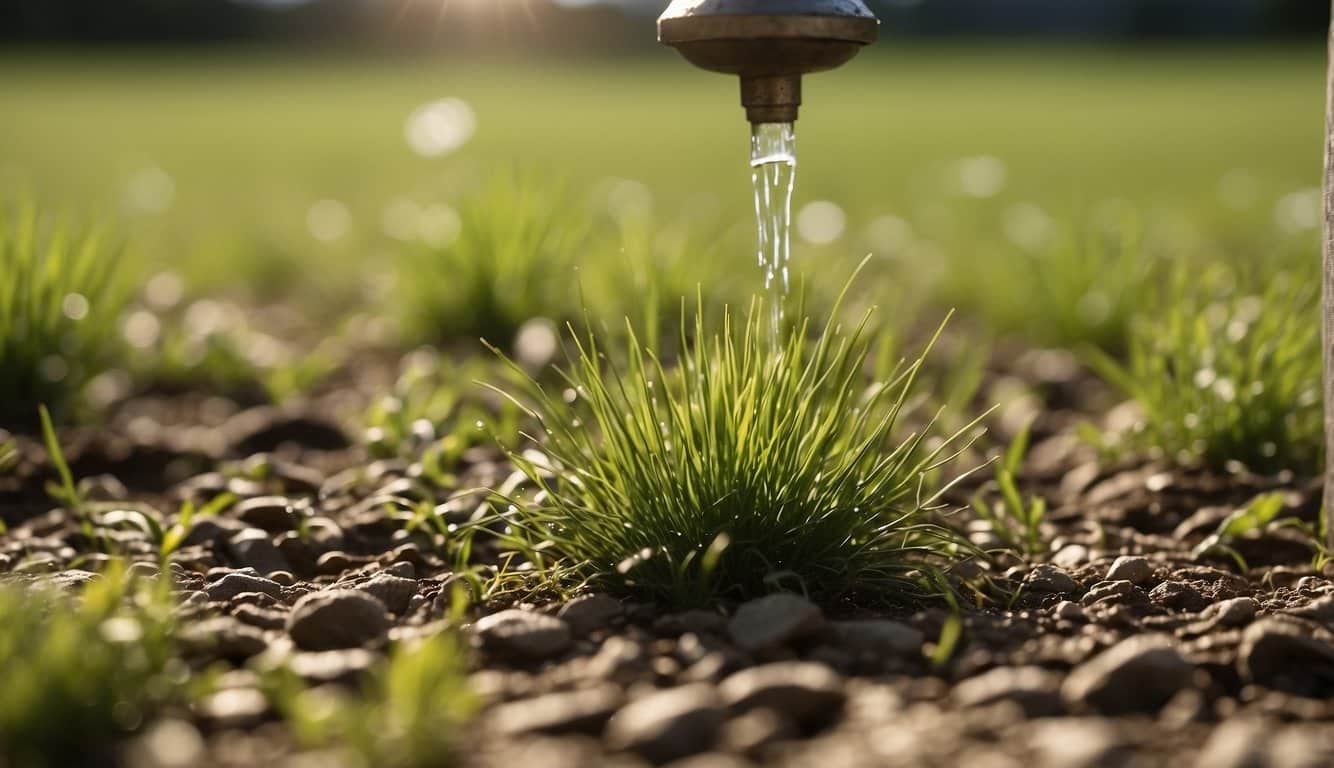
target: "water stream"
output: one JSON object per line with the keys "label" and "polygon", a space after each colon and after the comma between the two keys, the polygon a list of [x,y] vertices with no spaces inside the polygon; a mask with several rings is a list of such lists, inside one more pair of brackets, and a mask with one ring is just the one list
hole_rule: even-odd
{"label": "water stream", "polygon": [[794,124],[790,123],[762,123],[753,126],[751,163],[758,236],[757,252],[759,265],[763,272],[772,318],[773,338],[778,341],[783,320],[784,307],[790,281],[789,271],[791,206],[797,166]]}

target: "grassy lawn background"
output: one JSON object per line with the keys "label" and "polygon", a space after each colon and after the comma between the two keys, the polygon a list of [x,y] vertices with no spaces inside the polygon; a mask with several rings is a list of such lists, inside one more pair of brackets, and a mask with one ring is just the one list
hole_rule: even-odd
{"label": "grassy lawn background", "polygon": [[[381,232],[381,212],[396,198],[453,203],[495,176],[518,169],[541,183],[564,179],[569,200],[605,206],[609,179],[635,179],[653,199],[655,227],[668,230],[685,216],[705,232],[724,231],[727,265],[742,275],[752,262],[747,133],[733,80],[696,71],[671,54],[576,61],[396,60],[367,56],[220,50],[193,54],[19,53],[0,60],[0,191],[34,195],[47,205],[125,215],[124,229],[152,263],[172,265],[204,288],[244,284],[257,268],[339,290],[385,268],[399,246]],[[1057,225],[1079,226],[1109,213],[1109,201],[1127,201],[1158,233],[1162,249],[1175,256],[1267,258],[1291,245],[1313,253],[1315,229],[1282,225],[1281,200],[1299,189],[1308,215],[1319,173],[1323,65],[1320,50],[1263,48],[1109,49],[885,46],[839,72],[809,77],[799,139],[798,209],[814,200],[833,200],[849,214],[845,236],[822,248],[797,243],[798,268],[817,273],[827,258],[850,261],[880,248],[865,226],[887,213],[910,223],[917,246],[898,255],[907,272],[948,272],[967,283],[967,265],[1008,258],[1007,231],[1019,203],[1031,203]],[[419,158],[404,140],[404,122],[415,106],[444,96],[467,100],[477,115],[477,133],[462,150],[442,158]],[[124,214],[125,189],[137,170],[163,168],[175,187],[170,208],[159,214]],[[993,198],[972,198],[959,191],[959,160],[992,155],[1003,163],[1004,183]],[[326,197],[346,203],[353,223],[346,237],[319,243],[307,232],[307,210]],[[973,290],[954,286],[949,302]]]}

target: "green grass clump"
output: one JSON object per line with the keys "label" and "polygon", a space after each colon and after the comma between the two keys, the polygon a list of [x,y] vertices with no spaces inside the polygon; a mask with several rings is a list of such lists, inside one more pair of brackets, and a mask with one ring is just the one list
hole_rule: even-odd
{"label": "green grass clump", "polygon": [[45,404],[58,414],[70,410],[86,383],[116,361],[119,351],[117,327],[126,296],[122,253],[98,230],[82,230],[67,224],[48,224],[32,206],[10,207],[0,205],[0,322],[0,424],[35,426],[38,404]]}
{"label": "green grass clump", "polygon": [[1098,366],[1106,377],[1136,401],[1143,414],[1129,434],[1105,438],[1114,448],[1156,450],[1174,459],[1222,469],[1237,461],[1253,471],[1270,472],[1285,469],[1311,474],[1321,466],[1323,439],[1322,399],[1320,393],[1322,364],[1318,281],[1288,272],[1269,277],[1265,289],[1249,294],[1234,273],[1217,269],[1203,275],[1179,274],[1155,301],[1156,309],[1137,319],[1125,364],[1103,358]]}
{"label": "green grass clump", "polygon": [[186,671],[174,655],[172,608],[165,579],[152,587],[134,582],[115,568],[77,594],[15,583],[0,586],[0,680],[0,764],[13,768],[94,764],[102,762],[113,739],[139,727],[159,706],[179,695]]}
{"label": "green grass clump", "polygon": [[812,340],[804,327],[779,344],[768,338],[768,309],[755,304],[739,330],[725,317],[721,333],[705,333],[703,320],[696,316],[694,339],[672,371],[631,336],[626,371],[609,370],[595,339],[579,341],[564,391],[549,392],[533,381],[524,390],[546,432],[536,445],[546,458],[514,452],[511,457],[541,491],[531,502],[514,502],[506,516],[516,543],[542,564],[573,566],[579,574],[605,588],[676,605],[697,605],[791,589],[826,599],[855,593],[880,598],[921,594],[957,552],[957,538],[932,515],[943,487],[931,479],[949,459],[949,440],[930,444],[926,429],[910,432],[900,424],[922,360],[901,367],[893,379],[865,386],[868,353],[862,325],[848,332],[831,322]]}
{"label": "green grass clump", "polygon": [[1126,349],[1134,316],[1139,311],[1144,289],[1157,273],[1156,263],[1141,243],[1140,226],[1132,217],[1123,217],[1113,228],[1101,227],[1068,228],[1054,237],[1050,244],[1032,248],[1014,247],[984,258],[965,258],[947,270],[939,292],[947,305],[960,307],[986,323],[987,328],[1016,335],[1031,344],[1061,347],[1090,347],[1118,356]]}
{"label": "green grass clump", "polygon": [[459,361],[446,359],[430,348],[421,348],[404,357],[392,391],[371,404],[364,415],[364,440],[373,458],[399,458],[421,462],[424,476],[440,485],[450,485],[458,462],[467,450],[481,444],[493,444],[493,435],[510,436],[518,434],[522,413],[510,401],[478,388],[474,383],[495,372],[495,361],[474,357]]}
{"label": "green grass clump", "polygon": [[338,748],[344,750],[352,765],[379,768],[435,768],[454,764],[462,728],[477,709],[477,700],[467,686],[465,653],[453,634],[443,633],[398,645],[388,661],[378,666],[357,693],[330,686],[304,688],[296,675],[277,675],[271,694],[301,744],[310,748]]}
{"label": "green grass clump", "polygon": [[422,247],[409,252],[397,279],[405,333],[411,339],[425,342],[485,338],[496,344],[508,345],[525,322],[542,316],[559,322],[571,319],[578,301],[579,283],[575,268],[576,250],[588,227],[577,206],[567,204],[558,193],[534,184],[506,179],[463,201],[457,213],[456,232],[443,231],[436,247]]}

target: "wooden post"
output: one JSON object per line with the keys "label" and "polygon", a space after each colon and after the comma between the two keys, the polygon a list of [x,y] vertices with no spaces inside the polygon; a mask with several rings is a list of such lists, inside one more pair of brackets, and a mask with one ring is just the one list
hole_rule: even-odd
{"label": "wooden post", "polygon": [[1327,522],[1326,545],[1329,551],[1334,552],[1334,19],[1332,19],[1328,41],[1329,59],[1327,78],[1327,102],[1325,135],[1323,191],[1324,223],[1322,235],[1323,267],[1323,296],[1322,319],[1324,366],[1324,406],[1326,458],[1324,481],[1323,505]]}

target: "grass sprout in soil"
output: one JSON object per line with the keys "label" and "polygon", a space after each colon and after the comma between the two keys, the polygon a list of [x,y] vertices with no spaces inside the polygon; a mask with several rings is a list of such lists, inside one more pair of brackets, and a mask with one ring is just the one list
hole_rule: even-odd
{"label": "grass sprout in soil", "polygon": [[1097,365],[1105,378],[1133,398],[1140,414],[1127,433],[1094,438],[1115,449],[1159,452],[1175,460],[1223,469],[1236,462],[1255,472],[1271,472],[1286,469],[1310,476],[1320,469],[1323,454],[1320,325],[1310,319],[1318,316],[1319,286],[1291,272],[1268,276],[1264,289],[1251,291],[1236,271],[1217,268],[1200,277],[1181,270],[1154,299],[1154,308],[1145,312],[1134,324],[1127,359],[1123,364],[1101,356]]}
{"label": "grass sprout in soil", "polygon": [[[1114,227],[1101,222],[1078,225],[1045,223],[1036,227],[1057,229],[1040,243],[1012,243],[1005,247],[983,246],[982,250],[998,249],[988,258],[972,258],[945,271],[939,291],[949,305],[967,309],[966,315],[980,319],[991,331],[1015,335],[1032,343],[1062,347],[1091,347],[1116,356],[1124,354],[1144,290],[1159,271],[1160,260],[1144,245],[1143,228],[1134,215],[1126,213],[1115,218]],[[1028,213],[1044,223],[1046,214],[1036,211]]]}
{"label": "grass sprout in soil", "polygon": [[125,260],[121,250],[103,231],[41,216],[34,205],[0,205],[0,307],[0,424],[35,427],[38,404],[46,404],[59,415],[76,406],[84,386],[91,378],[117,362],[120,352],[116,331],[126,296]]}
{"label": "grass sprout in soil", "polygon": [[563,389],[553,391],[530,379],[517,396],[529,402],[544,431],[533,442],[539,453],[513,451],[510,457],[540,491],[533,499],[513,502],[506,517],[514,542],[548,561],[570,566],[600,587],[678,606],[699,605],[787,590],[829,599],[854,593],[873,598],[902,598],[936,590],[938,575],[960,556],[964,547],[937,515],[940,495],[952,483],[941,471],[975,425],[942,440],[930,439],[931,423],[907,428],[905,413],[923,359],[904,364],[892,378],[867,386],[868,345],[862,324],[848,330],[832,322],[812,337],[805,326],[780,342],[770,339],[767,310],[756,302],[738,328],[726,317],[721,332],[706,333],[703,318],[695,314],[694,341],[672,369],[630,335],[625,368],[613,367],[593,337],[577,339]]}
{"label": "grass sprout in soil", "polygon": [[463,201],[457,210],[441,207],[436,225],[439,229],[422,248],[407,253],[397,281],[407,337],[427,342],[482,338],[504,345],[509,344],[526,321],[541,316],[561,323],[577,315],[577,273],[574,268],[577,251],[590,226],[577,207],[567,205],[558,190],[505,177]]}
{"label": "grass sprout in soil", "polygon": [[455,763],[461,731],[477,709],[477,699],[466,684],[466,654],[454,634],[438,633],[401,643],[362,682],[358,691],[327,685],[310,688],[291,670],[279,669],[268,676],[269,695],[292,728],[294,737],[307,748],[336,749],[343,753],[343,765],[392,768],[437,768]]}
{"label": "grass sprout in soil", "polygon": [[425,477],[441,480],[457,466],[463,454],[471,448],[493,445],[496,438],[510,440],[517,438],[523,413],[513,402],[477,386],[476,382],[510,372],[489,359],[474,357],[459,361],[450,360],[430,348],[421,348],[406,355],[400,364],[400,371],[390,392],[372,402],[364,415],[363,439],[373,457],[379,459],[397,458],[421,462]]}
{"label": "grass sprout in soil", "polygon": [[6,683],[0,689],[0,763],[13,768],[36,768],[97,762],[117,736],[131,732],[163,706],[184,698],[188,671],[175,655],[173,608],[166,579],[153,584],[128,578],[123,569],[113,567],[100,577],[89,580],[77,595],[59,588],[11,582],[0,585],[0,671]]}

